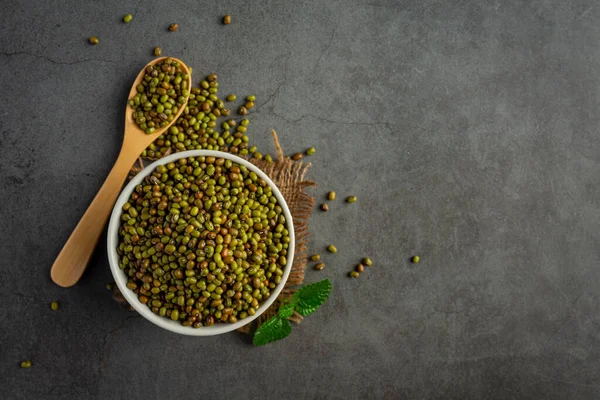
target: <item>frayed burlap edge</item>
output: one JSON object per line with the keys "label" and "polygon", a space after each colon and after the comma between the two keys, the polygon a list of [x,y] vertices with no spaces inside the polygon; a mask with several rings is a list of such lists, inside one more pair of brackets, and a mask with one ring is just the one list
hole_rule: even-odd
{"label": "frayed burlap edge", "polygon": [[[287,281],[281,293],[271,306],[260,316],[249,324],[238,329],[239,332],[248,333],[252,332],[267,320],[277,314],[279,307],[284,300],[291,297],[303,282],[307,263],[307,256],[306,252],[310,235],[308,228],[308,221],[315,203],[315,198],[306,193],[304,189],[317,185],[313,182],[304,178],[312,164],[292,160],[284,154],[275,131],[273,129],[272,134],[277,154],[277,160],[273,162],[251,158],[249,161],[265,172],[279,189],[287,204],[293,219],[295,238],[294,261]],[[144,168],[144,162],[140,157],[132,168],[128,177],[129,180]],[[128,304],[115,286],[113,288],[113,296],[116,301],[122,304]],[[304,317],[295,312],[292,317],[288,318],[291,322],[300,323]]]}

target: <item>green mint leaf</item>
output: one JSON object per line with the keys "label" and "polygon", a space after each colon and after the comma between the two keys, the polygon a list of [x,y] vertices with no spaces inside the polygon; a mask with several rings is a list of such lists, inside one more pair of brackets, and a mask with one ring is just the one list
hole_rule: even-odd
{"label": "green mint leaf", "polygon": [[331,291],[332,286],[330,280],[326,279],[306,286],[304,286],[294,293],[293,300],[296,304],[295,310],[302,316],[306,316],[314,312],[321,305],[326,301]]}
{"label": "green mint leaf", "polygon": [[261,325],[254,334],[253,339],[253,344],[257,346],[261,346],[286,337],[291,333],[291,326],[287,320],[279,318],[279,316],[274,316]]}
{"label": "green mint leaf", "polygon": [[293,303],[288,303],[286,304],[282,304],[279,309],[278,312],[278,316],[283,319],[285,319],[291,317],[294,313],[295,304]]}

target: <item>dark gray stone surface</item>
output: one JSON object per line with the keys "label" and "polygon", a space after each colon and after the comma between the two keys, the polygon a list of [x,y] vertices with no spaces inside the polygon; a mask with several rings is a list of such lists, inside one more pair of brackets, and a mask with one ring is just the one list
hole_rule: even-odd
{"label": "dark gray stone surface", "polygon": [[[600,234],[599,181],[600,5],[591,1],[431,1],[427,0],[210,2],[206,1],[2,1],[0,16],[0,72],[3,94],[0,109],[0,266],[0,396],[4,399],[120,399],[215,398],[236,399],[593,399],[600,397]],[[251,116],[251,140],[266,152],[274,152],[269,132],[275,128],[289,153],[317,146],[310,177],[318,182],[317,198],[332,188],[342,197],[355,193],[360,200],[352,206],[336,201],[328,214],[316,212],[311,221],[312,250],[322,252],[325,245],[335,242],[339,250],[322,273],[307,271],[307,282],[328,276],[335,286],[330,301],[284,341],[254,349],[245,336],[235,333],[209,338],[182,337],[163,331],[116,304],[104,286],[111,278],[103,243],[80,284],[61,290],[48,279],[50,266],[115,161],[122,133],[124,106],[129,85],[156,45],[193,66],[196,77],[218,71],[223,93],[256,94],[258,106]],[[347,279],[346,272],[364,255],[371,256],[376,265],[358,280]],[[219,23],[223,14],[232,13],[234,23],[226,28]],[[89,35],[99,36],[101,44],[93,48],[85,42]],[[32,359],[34,366],[28,370],[18,368],[19,360]],[[60,312],[50,312],[49,301],[60,300]],[[128,26],[119,21],[129,11],[135,16]],[[165,31],[172,21],[181,25],[176,34]],[[408,258],[419,253],[422,263],[411,266]]]}

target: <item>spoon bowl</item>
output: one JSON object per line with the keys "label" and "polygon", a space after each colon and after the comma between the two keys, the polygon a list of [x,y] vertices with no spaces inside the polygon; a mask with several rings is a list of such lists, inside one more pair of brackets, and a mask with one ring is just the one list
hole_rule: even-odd
{"label": "spoon bowl", "polygon": [[[180,107],[173,119],[167,126],[156,129],[152,134],[148,134],[137,126],[133,118],[133,109],[128,103],[125,115],[124,137],[119,155],[107,178],[67,241],[53,264],[51,271],[51,278],[58,285],[64,287],[70,287],[78,281],[83,273],[95,248],[124,182],[135,161],[147,146],[168,129],[177,120],[184,110],[190,94],[185,99],[184,106]],[[153,60],[141,70],[133,84],[128,98],[134,97],[137,92],[137,86],[142,82],[147,68],[155,65],[168,58],[179,62],[188,76],[188,88],[191,88],[191,74],[189,68],[180,60],[170,57],[161,57]]]}

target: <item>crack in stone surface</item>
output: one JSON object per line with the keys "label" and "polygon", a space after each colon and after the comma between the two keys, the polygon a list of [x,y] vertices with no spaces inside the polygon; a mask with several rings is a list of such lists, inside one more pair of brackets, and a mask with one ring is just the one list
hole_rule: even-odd
{"label": "crack in stone surface", "polygon": [[12,57],[16,56],[25,55],[36,58],[45,60],[51,63],[58,65],[73,65],[92,61],[108,63],[114,63],[121,62],[118,60],[107,60],[103,59],[91,58],[69,62],[63,61],[55,60],[49,57],[40,55],[33,53],[25,51],[12,52],[8,52],[0,51],[0,55],[8,57]]}

